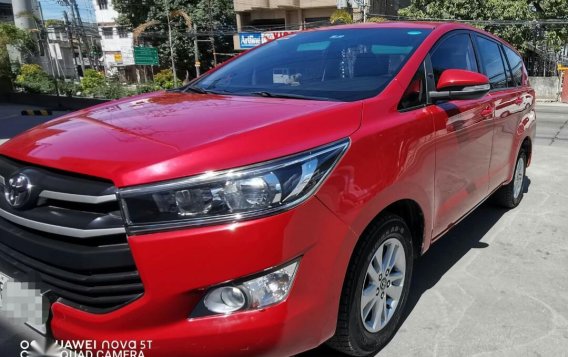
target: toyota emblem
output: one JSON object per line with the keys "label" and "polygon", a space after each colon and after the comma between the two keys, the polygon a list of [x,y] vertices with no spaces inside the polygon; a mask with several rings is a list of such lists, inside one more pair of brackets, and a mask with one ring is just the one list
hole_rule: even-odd
{"label": "toyota emblem", "polygon": [[29,200],[31,193],[32,186],[29,179],[26,175],[22,173],[18,173],[10,178],[4,189],[5,198],[10,205],[15,208],[20,208],[24,206]]}

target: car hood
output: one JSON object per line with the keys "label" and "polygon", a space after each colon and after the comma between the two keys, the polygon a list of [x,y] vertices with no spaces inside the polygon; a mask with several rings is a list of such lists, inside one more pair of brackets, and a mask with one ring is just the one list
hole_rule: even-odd
{"label": "car hood", "polygon": [[23,133],[0,146],[0,154],[25,162],[112,180],[119,187],[141,184],[193,175],[212,170],[226,169],[259,162],[295,153],[335,141],[348,136],[359,128],[361,113],[361,102],[347,103],[286,99],[158,92],[110,102],[69,114],[36,127]]}

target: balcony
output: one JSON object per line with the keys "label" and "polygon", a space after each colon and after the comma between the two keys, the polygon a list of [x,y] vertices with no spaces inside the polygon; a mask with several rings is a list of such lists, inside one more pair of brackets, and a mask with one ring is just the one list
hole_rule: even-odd
{"label": "balcony", "polygon": [[270,4],[272,8],[298,8],[300,5],[300,0],[270,0]]}
{"label": "balcony", "polygon": [[253,9],[265,9],[270,8],[269,1],[270,0],[250,0],[252,10]]}
{"label": "balcony", "polygon": [[300,7],[303,9],[311,8],[330,7],[336,7],[337,5],[336,0],[300,0]]}

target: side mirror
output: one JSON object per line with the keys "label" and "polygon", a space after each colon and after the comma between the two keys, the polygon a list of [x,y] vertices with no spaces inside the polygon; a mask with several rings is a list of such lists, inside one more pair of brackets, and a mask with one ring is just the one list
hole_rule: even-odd
{"label": "side mirror", "polygon": [[438,81],[436,91],[430,91],[429,94],[433,101],[443,100],[476,99],[480,98],[489,92],[490,88],[489,79],[485,75],[475,72],[457,69],[450,69],[443,71]]}

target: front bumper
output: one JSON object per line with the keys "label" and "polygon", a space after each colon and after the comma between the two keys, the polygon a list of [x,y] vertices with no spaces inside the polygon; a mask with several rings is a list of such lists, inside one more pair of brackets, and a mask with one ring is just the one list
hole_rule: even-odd
{"label": "front bumper", "polygon": [[[179,356],[290,355],[315,347],[330,337],[335,329],[340,295],[346,269],[355,241],[353,233],[315,197],[293,210],[265,218],[234,224],[196,228],[129,237],[129,243],[146,292],[141,298],[122,308],[106,314],[91,314],[56,302],[52,307],[51,330],[57,340],[94,340],[151,341],[151,348],[143,352],[145,356]],[[291,292],[286,301],[265,309],[191,319],[188,317],[208,287],[254,274],[289,261],[299,256],[302,257]]]}

